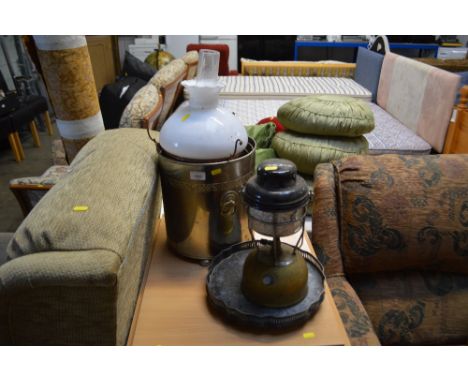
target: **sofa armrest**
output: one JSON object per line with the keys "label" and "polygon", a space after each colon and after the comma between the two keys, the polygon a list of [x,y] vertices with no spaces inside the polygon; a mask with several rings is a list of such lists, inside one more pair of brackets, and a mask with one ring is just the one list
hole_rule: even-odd
{"label": "sofa armrest", "polygon": [[356,292],[343,275],[327,278],[327,282],[344,325],[349,338],[352,345],[381,345],[375,332],[370,319]]}
{"label": "sofa armrest", "polygon": [[44,252],[20,257],[10,261],[0,267],[0,344],[23,345],[110,345],[115,344],[116,326],[117,276],[121,261],[118,255],[112,252],[103,250],[91,250],[92,251]]}
{"label": "sofa armrest", "polygon": [[319,259],[324,266],[327,277],[344,274],[339,243],[339,226],[338,221],[337,198],[335,183],[335,170],[333,165],[329,163],[324,163],[317,166],[314,173],[314,196],[312,208],[313,212],[312,225],[312,243]]}

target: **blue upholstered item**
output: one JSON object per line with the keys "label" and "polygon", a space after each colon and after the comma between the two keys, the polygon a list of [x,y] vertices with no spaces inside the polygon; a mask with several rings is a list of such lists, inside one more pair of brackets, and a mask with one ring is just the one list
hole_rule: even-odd
{"label": "blue upholstered item", "polygon": [[377,93],[381,69],[384,56],[375,52],[366,49],[362,47],[359,47],[356,61],[356,65],[355,76],[354,80],[361,85],[367,89],[372,93],[372,102],[376,102]]}
{"label": "blue upholstered item", "polygon": [[461,78],[459,88],[457,92],[457,95],[455,104],[457,105],[460,101],[460,94],[459,92],[462,87],[466,85],[468,85],[468,71],[466,71],[464,72],[455,73],[459,75],[460,75]]}

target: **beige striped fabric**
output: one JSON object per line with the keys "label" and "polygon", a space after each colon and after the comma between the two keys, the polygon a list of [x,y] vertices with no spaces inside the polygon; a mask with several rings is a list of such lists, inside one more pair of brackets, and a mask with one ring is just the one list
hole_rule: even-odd
{"label": "beige striped fabric", "polygon": [[429,143],[438,152],[442,151],[450,119],[453,109],[460,76],[445,71],[414,60],[391,53],[387,53],[383,61],[377,97],[377,104]]}
{"label": "beige striped fabric", "polygon": [[220,91],[220,97],[224,98],[243,99],[291,99],[299,96],[319,94],[328,95],[341,95],[364,99],[364,100],[371,101],[372,93],[360,85],[350,78],[328,77],[296,77],[292,76],[288,77],[282,76],[221,76],[220,79],[226,86]]}

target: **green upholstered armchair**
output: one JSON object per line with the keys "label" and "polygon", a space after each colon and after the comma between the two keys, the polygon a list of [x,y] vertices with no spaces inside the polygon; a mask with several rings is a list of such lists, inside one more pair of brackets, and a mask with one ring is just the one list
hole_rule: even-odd
{"label": "green upholstered armchair", "polygon": [[0,345],[122,345],[126,343],[144,270],[154,237],[154,227],[160,213],[161,199],[158,183],[157,154],[154,143],[148,139],[146,131],[142,129],[117,129],[103,132],[88,143],[78,154],[70,166],[70,170],[38,202],[9,241],[6,253],[6,262],[0,266]]}
{"label": "green upholstered armchair", "polygon": [[416,156],[382,155],[350,157],[334,163],[318,165],[315,174],[312,240],[317,253],[325,267],[329,285],[352,343],[358,345],[381,343],[385,345],[466,344],[468,337],[468,155],[438,155]]}

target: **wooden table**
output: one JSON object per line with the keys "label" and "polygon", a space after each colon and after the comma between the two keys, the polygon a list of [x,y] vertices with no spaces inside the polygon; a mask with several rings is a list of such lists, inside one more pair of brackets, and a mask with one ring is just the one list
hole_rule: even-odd
{"label": "wooden table", "polygon": [[[205,282],[208,268],[191,261],[180,258],[170,252],[166,245],[166,232],[164,218],[157,226],[156,238],[144,281],[140,293],[128,341],[129,345],[274,345],[349,345],[349,341],[328,287],[325,284],[325,298],[316,315],[303,326],[287,333],[267,334],[244,330],[231,326],[209,309],[206,295]],[[310,241],[306,240],[303,245],[304,249],[311,251]]]}

